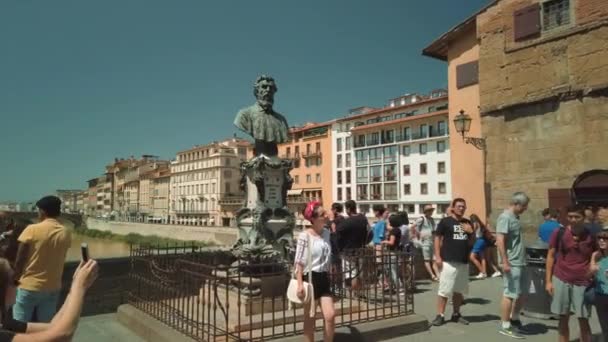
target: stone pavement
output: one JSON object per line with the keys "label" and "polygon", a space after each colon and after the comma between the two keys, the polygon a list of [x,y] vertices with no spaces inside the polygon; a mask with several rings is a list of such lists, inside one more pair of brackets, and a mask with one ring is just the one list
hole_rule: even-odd
{"label": "stone pavement", "polygon": [[145,341],[132,332],[126,327],[119,323],[115,318],[115,314],[105,314],[93,316],[85,317],[80,320],[79,325],[73,340],[75,342],[106,342],[110,341],[115,342],[145,342]]}
{"label": "stone pavement", "polygon": [[[391,339],[386,341],[415,342],[480,342],[485,340],[494,341],[510,341],[510,338],[498,334],[499,321],[498,306],[502,291],[502,278],[471,281],[469,294],[466,300],[466,304],[461,310],[464,316],[472,322],[469,326],[465,326],[453,323],[448,323],[441,327],[431,327],[429,331]],[[116,321],[114,313],[83,318],[80,323],[74,341],[93,342],[109,341],[116,342],[145,342],[128,329]],[[415,309],[416,313],[427,317],[430,322],[435,316],[437,284],[431,284],[427,282],[421,282],[418,287],[419,291],[415,298]],[[532,319],[522,316],[522,320],[528,329],[535,334],[526,338],[530,341],[549,342],[557,342],[557,321]],[[355,342],[363,341],[355,327],[345,327],[338,329],[336,342],[342,341]],[[595,341],[599,341],[600,329],[595,312],[591,321],[591,325]],[[571,325],[571,341],[577,340],[578,332],[578,323],[572,318]],[[447,317],[451,317],[451,308],[448,308]]]}
{"label": "stone pavement", "polygon": [[[513,339],[498,334],[499,322],[499,315],[498,308],[502,292],[502,278],[488,279],[471,281],[469,293],[466,300],[466,304],[461,310],[464,317],[472,323],[466,327],[452,322],[440,327],[431,327],[429,331],[409,336],[391,339],[387,341],[415,342],[419,341],[432,342],[447,342],[478,342],[486,340],[493,341],[513,341]],[[534,319],[522,316],[522,323],[535,335],[527,336],[526,340],[543,342],[548,341],[557,342],[557,320],[544,320]],[[415,312],[427,317],[429,321],[433,320],[436,314],[436,297],[437,285],[422,282],[419,286],[420,291],[415,298]],[[600,341],[600,329],[595,311],[591,320],[591,327],[594,334],[594,341]],[[572,318],[570,323],[571,341],[578,340],[578,322]],[[446,314],[448,320],[451,315],[451,307],[448,307]]]}

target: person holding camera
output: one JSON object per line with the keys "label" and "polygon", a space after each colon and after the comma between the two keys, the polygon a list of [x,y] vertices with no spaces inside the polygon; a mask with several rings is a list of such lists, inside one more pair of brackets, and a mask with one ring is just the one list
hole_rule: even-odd
{"label": "person holding camera", "polygon": [[98,266],[95,260],[82,261],[75,272],[73,278],[70,291],[62,307],[49,323],[26,323],[12,319],[9,307],[15,303],[16,288],[19,284],[14,279],[14,272],[6,259],[0,257],[0,342],[60,342],[71,341],[77,327],[86,292],[94,282],[98,275]]}

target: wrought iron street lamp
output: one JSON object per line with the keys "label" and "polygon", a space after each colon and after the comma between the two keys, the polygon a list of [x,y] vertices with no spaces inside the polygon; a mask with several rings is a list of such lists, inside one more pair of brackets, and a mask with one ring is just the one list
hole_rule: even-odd
{"label": "wrought iron street lamp", "polygon": [[485,150],[486,146],[485,138],[469,137],[466,136],[470,129],[472,118],[463,111],[465,110],[461,110],[459,115],[456,116],[453,120],[456,130],[462,136],[463,140],[466,144],[470,144],[477,148],[481,150]]}

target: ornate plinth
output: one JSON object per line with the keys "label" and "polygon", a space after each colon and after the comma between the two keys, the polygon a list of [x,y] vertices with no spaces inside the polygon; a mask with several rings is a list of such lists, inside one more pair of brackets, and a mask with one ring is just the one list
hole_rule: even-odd
{"label": "ornate plinth", "polygon": [[287,191],[291,188],[293,181],[288,172],[293,168],[291,161],[278,158],[260,155],[241,165],[242,176],[241,181],[241,188],[246,194],[246,206],[237,211],[237,224],[239,231],[239,238],[232,250],[237,259],[248,260],[251,264],[284,261],[293,249],[293,231],[295,227],[295,218],[288,208],[286,203]]}

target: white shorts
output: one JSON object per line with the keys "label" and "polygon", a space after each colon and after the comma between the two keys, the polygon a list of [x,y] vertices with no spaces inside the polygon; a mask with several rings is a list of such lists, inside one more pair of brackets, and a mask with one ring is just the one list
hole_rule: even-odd
{"label": "white shorts", "polygon": [[442,269],[440,273],[438,295],[446,298],[451,297],[453,293],[467,294],[469,285],[469,264],[451,262],[449,263],[444,261]]}

